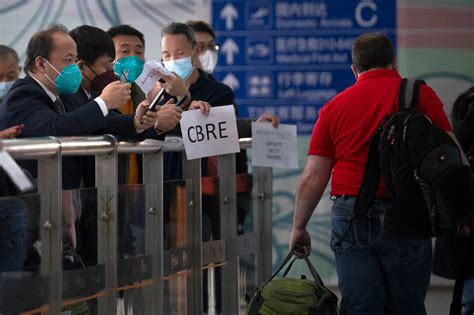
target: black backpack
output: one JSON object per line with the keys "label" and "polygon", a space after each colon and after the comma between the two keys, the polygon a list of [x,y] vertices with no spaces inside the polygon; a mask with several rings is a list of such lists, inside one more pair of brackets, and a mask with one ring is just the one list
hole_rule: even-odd
{"label": "black backpack", "polygon": [[471,176],[469,166],[463,164],[460,149],[448,134],[435,126],[423,113],[417,111],[419,86],[425,82],[402,79],[400,87],[398,111],[385,119],[377,130],[371,142],[363,180],[354,205],[354,219],[361,219],[367,214],[375,198],[381,175],[394,206],[392,213],[391,229],[395,233],[421,238],[430,238],[444,233],[453,228],[474,209],[470,188]]}

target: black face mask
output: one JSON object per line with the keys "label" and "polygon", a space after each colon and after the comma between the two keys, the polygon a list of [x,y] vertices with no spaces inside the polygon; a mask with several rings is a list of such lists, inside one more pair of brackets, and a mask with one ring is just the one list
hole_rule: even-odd
{"label": "black face mask", "polygon": [[[91,82],[91,90],[98,93],[101,93],[106,86],[112,82],[118,80],[118,79],[115,74],[113,69],[111,69],[101,74],[96,76]],[[92,69],[91,70],[95,73]]]}

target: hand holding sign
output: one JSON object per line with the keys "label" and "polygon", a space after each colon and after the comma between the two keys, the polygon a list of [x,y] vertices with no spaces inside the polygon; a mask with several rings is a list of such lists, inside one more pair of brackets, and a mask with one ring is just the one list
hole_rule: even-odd
{"label": "hand holding sign", "polygon": [[240,150],[237,129],[235,111],[233,105],[214,107],[210,109],[208,117],[200,111],[194,110],[184,112],[180,123],[186,153],[188,159],[193,159],[205,157],[239,152]]}

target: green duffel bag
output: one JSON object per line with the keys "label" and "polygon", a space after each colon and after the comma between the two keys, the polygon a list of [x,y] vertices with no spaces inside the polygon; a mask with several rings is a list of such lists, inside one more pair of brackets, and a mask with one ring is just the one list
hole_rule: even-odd
{"label": "green duffel bag", "polygon": [[[268,315],[272,314],[299,315],[339,315],[338,300],[337,296],[325,287],[319,275],[307,256],[303,257],[314,280],[307,279],[303,274],[300,279],[290,278],[287,275],[293,264],[296,259],[292,250],[285,258],[270,279],[257,289],[253,296],[247,304],[246,311],[246,315]],[[290,263],[284,272],[282,278],[274,279],[289,261]]]}

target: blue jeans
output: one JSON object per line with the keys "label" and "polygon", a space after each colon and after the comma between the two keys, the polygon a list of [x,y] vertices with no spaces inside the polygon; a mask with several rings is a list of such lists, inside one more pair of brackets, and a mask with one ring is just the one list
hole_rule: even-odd
{"label": "blue jeans", "polygon": [[474,314],[474,279],[467,279],[469,280],[465,280],[464,284],[463,293],[463,303],[464,305],[462,315],[467,315]]}
{"label": "blue jeans", "polygon": [[11,198],[0,198],[0,272],[5,271],[22,271],[25,257],[27,223],[26,214],[26,207],[24,201],[19,198],[13,197]]}
{"label": "blue jeans", "polygon": [[351,216],[355,198],[344,196],[336,199],[332,209],[332,232],[331,247],[335,254],[337,271],[342,298],[341,307],[345,314],[377,315],[384,314],[426,314],[424,302],[430,279],[432,260],[432,251],[431,240],[421,240],[399,235],[394,235],[390,229],[390,212],[393,204],[387,200],[376,199],[368,216],[358,221],[345,238],[340,244],[336,243],[349,226],[348,220]]}

